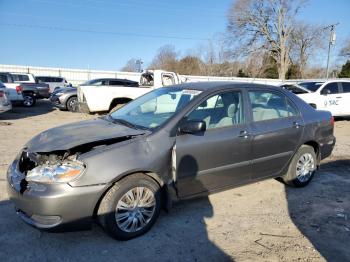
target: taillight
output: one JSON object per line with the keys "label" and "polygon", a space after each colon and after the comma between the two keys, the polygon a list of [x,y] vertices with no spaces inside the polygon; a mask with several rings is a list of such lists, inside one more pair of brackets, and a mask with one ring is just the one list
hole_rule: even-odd
{"label": "taillight", "polygon": [[4,97],[4,92],[2,91],[0,91],[0,97]]}
{"label": "taillight", "polygon": [[334,125],[334,121],[335,123],[334,118],[332,115],[330,122],[333,127]]}
{"label": "taillight", "polygon": [[23,89],[22,86],[16,86],[16,92],[18,93],[22,93]]}

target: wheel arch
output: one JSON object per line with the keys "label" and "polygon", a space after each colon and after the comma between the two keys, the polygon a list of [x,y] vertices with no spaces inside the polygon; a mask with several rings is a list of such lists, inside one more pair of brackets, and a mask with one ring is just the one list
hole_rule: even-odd
{"label": "wheel arch", "polygon": [[99,198],[94,208],[93,214],[93,218],[97,216],[99,207],[101,202],[105,196],[108,191],[118,182],[127,177],[136,174],[142,174],[150,178],[158,184],[161,190],[162,198],[162,208],[163,208],[168,211],[170,210],[172,202],[172,198],[170,186],[166,184],[164,180],[156,173],[151,171],[136,171],[119,176],[108,184],[101,196]]}
{"label": "wheel arch", "polygon": [[319,166],[321,160],[320,147],[319,143],[313,140],[309,140],[311,141],[308,141],[302,144],[305,145],[311,146],[314,150],[316,155],[317,161],[317,166]]}
{"label": "wheel arch", "polygon": [[115,107],[116,105],[121,104],[125,104],[133,100],[132,98],[128,97],[121,97],[117,98],[113,98],[110,103],[109,110],[109,111]]}

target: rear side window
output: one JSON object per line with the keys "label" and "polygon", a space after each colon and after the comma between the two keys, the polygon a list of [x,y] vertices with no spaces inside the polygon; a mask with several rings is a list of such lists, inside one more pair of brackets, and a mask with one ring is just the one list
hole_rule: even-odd
{"label": "rear side window", "polygon": [[343,93],[350,93],[350,82],[342,82]]}
{"label": "rear side window", "polygon": [[29,81],[29,77],[27,75],[17,74],[12,74],[13,80],[16,81]]}
{"label": "rear side window", "polygon": [[267,91],[249,91],[249,96],[252,108],[253,114],[253,121],[257,122],[262,121],[276,119],[289,117],[297,115],[298,113],[297,109],[296,109],[285,95],[273,92]]}

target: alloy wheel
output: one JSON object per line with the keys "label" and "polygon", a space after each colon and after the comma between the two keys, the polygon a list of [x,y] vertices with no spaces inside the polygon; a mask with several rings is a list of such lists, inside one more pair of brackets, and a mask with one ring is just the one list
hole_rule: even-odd
{"label": "alloy wheel", "polygon": [[122,231],[127,232],[135,232],[140,230],[144,228],[150,221],[154,215],[156,202],[154,194],[151,190],[145,187],[136,187],[131,189],[122,196],[118,202],[116,207],[115,218],[118,226]]}
{"label": "alloy wheel", "polygon": [[310,153],[306,153],[302,155],[301,156],[298,161],[296,167],[296,171],[297,179],[301,182],[305,182],[309,180],[315,170],[315,162],[313,157]]}

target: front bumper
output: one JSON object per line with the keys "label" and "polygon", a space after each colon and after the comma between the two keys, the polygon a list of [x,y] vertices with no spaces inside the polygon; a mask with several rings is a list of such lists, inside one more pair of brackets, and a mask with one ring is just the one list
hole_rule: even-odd
{"label": "front bumper", "polygon": [[67,109],[66,107],[66,103],[63,103],[60,98],[60,97],[55,95],[51,95],[50,100],[53,106],[54,106],[60,109]]}
{"label": "front bumper", "polygon": [[90,112],[89,108],[86,102],[79,102],[79,110],[80,112],[89,114]]}
{"label": "front bumper", "polygon": [[18,215],[27,223],[35,227],[42,229],[49,229],[55,231],[86,228],[91,224],[93,213],[96,206],[105,189],[105,185],[101,185],[78,187],[73,187],[68,184],[51,184],[27,183],[23,174],[18,171],[17,166],[18,161],[16,159],[8,169],[7,176],[8,181],[7,186],[8,194],[10,199],[14,204]]}
{"label": "front bumper", "polygon": [[0,113],[2,113],[8,111],[12,109],[12,106],[10,102],[9,102],[5,104],[0,104]]}

